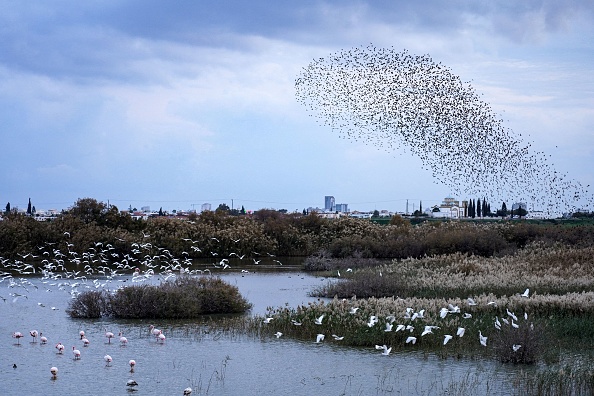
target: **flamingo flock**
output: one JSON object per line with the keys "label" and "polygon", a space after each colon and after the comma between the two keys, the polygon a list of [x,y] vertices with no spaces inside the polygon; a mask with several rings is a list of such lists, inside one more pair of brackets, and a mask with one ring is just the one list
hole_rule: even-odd
{"label": "flamingo flock", "polygon": [[[155,339],[157,343],[164,343],[166,338],[162,331],[151,325],[149,329],[149,336]],[[34,338],[31,344],[35,344],[39,335],[42,346],[48,343],[48,338],[36,330],[32,330],[28,333]],[[87,347],[91,344],[84,331],[80,331],[78,335],[78,340],[82,343],[83,347]],[[72,346],[73,360],[78,361],[82,359],[82,352],[76,346]],[[112,367],[114,360],[110,354],[104,354],[103,359],[106,367]],[[126,384],[128,391],[135,391],[138,384],[134,379],[130,379]],[[137,363],[135,359],[128,359],[129,373],[134,374]],[[65,348],[63,342],[58,342],[55,346],[57,355],[63,355]],[[58,366],[51,366],[50,371],[52,380],[58,380]],[[17,345],[21,346],[20,339],[24,336],[22,332],[16,331],[11,336],[17,340]],[[129,340],[123,336],[123,331],[119,331],[119,339],[122,346],[128,345]],[[190,395],[193,389],[189,387],[183,390],[183,395]],[[104,345],[111,345],[111,340],[112,336],[107,336],[107,341]],[[105,334],[114,334],[107,330]],[[18,368],[15,363],[12,368]]]}

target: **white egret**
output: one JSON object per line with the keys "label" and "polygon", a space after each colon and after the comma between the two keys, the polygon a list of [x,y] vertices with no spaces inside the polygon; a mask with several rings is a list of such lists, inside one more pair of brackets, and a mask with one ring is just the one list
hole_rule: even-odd
{"label": "white egret", "polygon": [[315,319],[314,323],[317,325],[322,325],[322,321],[325,315],[326,314],[322,314],[322,315]]}
{"label": "white egret", "polygon": [[412,336],[409,336],[406,340],[407,345],[409,343],[415,344],[417,340],[417,338]]}
{"label": "white egret", "polygon": [[486,347],[487,345],[487,337],[482,335],[482,333],[479,329],[479,340],[481,344],[482,345]]}
{"label": "white egret", "polygon": [[463,336],[465,332],[465,328],[459,327],[458,327],[456,335],[459,337],[462,337]]}
{"label": "white egret", "polygon": [[444,334],[444,338],[443,345],[445,345],[454,337],[451,335],[446,334],[445,336]]}
{"label": "white egret", "polygon": [[314,342],[318,343],[322,342],[324,340],[325,336],[324,334],[317,334],[316,341]]}

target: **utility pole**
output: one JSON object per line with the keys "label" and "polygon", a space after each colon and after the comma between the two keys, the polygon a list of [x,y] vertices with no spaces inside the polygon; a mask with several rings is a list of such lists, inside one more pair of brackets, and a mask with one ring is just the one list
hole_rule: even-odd
{"label": "utility pole", "polygon": [[408,200],[407,198],[406,205],[406,215],[410,214],[409,213],[409,207]]}

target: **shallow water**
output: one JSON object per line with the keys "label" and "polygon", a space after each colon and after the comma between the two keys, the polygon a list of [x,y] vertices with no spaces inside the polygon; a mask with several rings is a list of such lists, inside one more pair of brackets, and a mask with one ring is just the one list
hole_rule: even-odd
{"label": "shallow water", "polygon": [[[514,368],[490,361],[442,359],[419,352],[397,353],[384,357],[375,349],[342,347],[333,343],[315,343],[274,337],[262,339],[243,335],[195,332],[203,320],[153,323],[163,330],[167,338],[161,345],[149,333],[149,321],[82,320],[69,318],[65,312],[69,300],[71,286],[43,283],[40,278],[30,278],[21,286],[7,287],[6,282],[0,283],[0,295],[8,299],[0,304],[0,357],[1,395],[19,395],[130,394],[125,382],[132,378],[139,384],[134,395],[181,395],[185,387],[192,387],[195,395],[372,395],[411,395],[454,394],[462,385],[468,394],[506,395]],[[242,294],[253,304],[252,313],[265,314],[267,306],[297,305],[318,299],[306,296],[310,289],[328,280],[297,272],[255,273],[221,273],[225,280],[237,286]],[[48,344],[33,343],[28,332],[35,328],[49,338]],[[83,348],[78,332],[83,329],[91,344]],[[129,341],[126,346],[120,346],[117,335],[121,330]],[[24,333],[19,346],[11,335],[15,330]],[[73,360],[72,345],[81,351],[81,360]],[[56,380],[51,379],[50,369],[53,365],[60,369]],[[63,355],[58,354],[55,346],[59,341],[66,347]],[[105,334],[107,329],[117,336],[108,343]],[[138,362],[132,374],[128,363],[131,358]],[[110,354],[114,361],[107,367],[103,357]],[[112,280],[111,286],[118,287],[126,278]],[[25,295],[14,300],[7,294],[15,292]]]}

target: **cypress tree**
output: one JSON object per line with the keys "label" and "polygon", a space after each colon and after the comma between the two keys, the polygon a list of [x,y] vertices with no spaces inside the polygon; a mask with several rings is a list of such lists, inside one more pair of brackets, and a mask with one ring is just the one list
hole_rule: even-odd
{"label": "cypress tree", "polygon": [[27,210],[27,214],[30,215],[32,214],[32,210],[31,199],[29,198]]}
{"label": "cypress tree", "polygon": [[478,199],[477,200],[477,217],[482,217],[482,206],[480,198]]}

